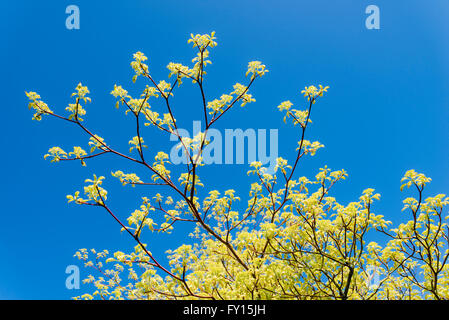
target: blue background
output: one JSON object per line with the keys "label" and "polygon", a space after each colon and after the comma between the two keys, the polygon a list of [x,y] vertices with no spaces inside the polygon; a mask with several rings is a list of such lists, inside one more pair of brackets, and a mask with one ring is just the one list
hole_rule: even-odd
{"label": "blue background", "polygon": [[[285,158],[293,158],[299,128],[284,125],[276,106],[287,98],[300,107],[306,106],[299,92],[305,85],[330,85],[329,94],[316,105],[312,115],[313,123],[307,136],[308,140],[318,140],[327,147],[298,167],[298,173],[312,178],[325,164],[334,169],[345,168],[349,174],[349,179],[336,187],[334,193],[342,204],[357,199],[363,189],[371,186],[383,195],[375,210],[396,223],[404,220],[406,214],[400,211],[405,194],[399,191],[400,179],[406,170],[414,169],[434,178],[427,195],[447,192],[449,186],[448,109],[449,64],[448,60],[449,4],[446,0],[422,1],[351,1],[347,0],[333,1],[205,1],[25,1],[2,1],[0,12],[1,47],[0,54],[1,85],[0,166],[1,170],[0,201],[0,299],[66,299],[84,292],[86,287],[70,291],[65,288],[66,266],[73,264],[82,265],[72,256],[78,248],[115,249],[127,250],[135,244],[126,235],[120,233],[115,222],[101,209],[68,205],[64,196],[82,188],[84,179],[90,178],[93,172],[106,176],[106,187],[110,193],[110,205],[122,219],[138,207],[140,195],[152,196],[164,190],[123,188],[110,174],[111,170],[134,171],[135,167],[109,156],[89,161],[85,169],[77,163],[52,164],[42,157],[50,147],[57,145],[69,151],[74,144],[87,148],[88,137],[74,126],[47,117],[40,123],[32,121],[24,91],[37,91],[53,110],[62,114],[76,85],[80,81],[89,87],[93,103],[89,105],[86,125],[125,153],[128,140],[134,135],[133,120],[114,108],[114,99],[109,93],[115,83],[121,84],[136,96],[146,83],[143,79],[131,84],[132,70],[129,65],[134,52],[141,50],[149,57],[150,70],[156,79],[166,79],[168,72],[165,66],[171,61],[187,64],[195,53],[186,42],[190,33],[217,32],[218,46],[211,51],[213,65],[208,67],[206,93],[208,101],[231,91],[234,82],[243,82],[248,60],[262,60],[271,71],[250,90],[258,102],[234,110],[217,123],[217,128],[279,128],[279,153]],[[215,166],[201,169],[202,180],[221,191],[231,188],[238,190],[244,206],[250,180],[246,175],[247,165]],[[174,107],[180,126],[191,130],[192,120],[201,120],[201,102],[198,90],[187,81],[175,94]],[[150,237],[153,252],[158,255],[186,238],[182,232],[170,237]],[[365,29],[365,8],[371,4],[379,5],[381,15],[381,30]],[[71,4],[79,5],[81,13],[81,30],[67,30],[65,8]],[[144,136],[149,148],[148,158],[160,149],[168,151],[168,137],[148,133]],[[90,272],[81,267],[82,278]]]}

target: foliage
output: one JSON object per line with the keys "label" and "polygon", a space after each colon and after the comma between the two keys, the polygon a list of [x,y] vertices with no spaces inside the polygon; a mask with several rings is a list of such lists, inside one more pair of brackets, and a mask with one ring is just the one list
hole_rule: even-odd
{"label": "foliage", "polygon": [[[80,249],[75,256],[99,272],[98,276],[91,275],[84,281],[95,286],[95,292],[77,298],[90,299],[324,299],[449,299],[448,249],[449,231],[443,212],[449,198],[442,194],[424,199],[424,189],[431,179],[412,170],[406,172],[400,187],[416,189],[418,198],[407,197],[404,201],[404,210],[410,214],[411,219],[395,228],[381,215],[372,212],[373,202],[381,197],[372,189],[366,189],[357,200],[346,205],[341,204],[329,193],[334,185],[348,176],[344,170],[333,171],[326,166],[312,179],[294,176],[299,162],[304,156],[312,156],[324,145],[304,139],[313,107],[328,90],[327,86],[307,86],[301,92],[307,100],[306,110],[294,109],[291,101],[284,101],[277,107],[284,115],[284,120],[299,126],[297,157],[291,162],[278,157],[274,174],[267,173],[260,162],[252,162],[248,174],[253,177],[245,210],[239,210],[240,199],[234,190],[209,190],[201,182],[197,172],[202,164],[202,153],[207,143],[207,131],[236,104],[243,106],[256,100],[248,91],[253,83],[269,71],[260,61],[248,62],[247,85],[236,83],[232,91],[208,102],[204,94],[205,67],[211,63],[209,50],[217,46],[215,33],[192,36],[188,41],[197,50],[191,67],[176,63],[168,63],[170,82],[154,80],[150,73],[147,58],[142,52],[135,53],[131,65],[134,71],[133,82],[140,76],[149,81],[139,98],[132,97],[121,85],[115,85],[111,93],[117,99],[116,108],[122,107],[136,119],[136,134],[129,142],[129,154],[119,152],[84,125],[89,89],[80,83],[73,94],[75,101],[66,108],[67,116],[54,113],[35,91],[26,93],[35,112],[33,119],[39,121],[45,116],[54,117],[76,125],[89,136],[90,153],[77,146],[69,153],[58,147],[51,148],[46,156],[53,162],[79,161],[86,166],[86,160],[111,154],[142,166],[151,173],[148,182],[133,173],[125,173],[119,170],[111,174],[124,185],[171,189],[176,196],[156,194],[153,198],[142,197],[142,204],[123,222],[108,205],[102,176],[87,180],[83,195],[78,191],[66,197],[70,203],[100,207],[105,210],[136,243],[134,251],[127,253]],[[176,87],[184,84],[183,80],[190,80],[201,92],[205,131],[191,139],[180,136],[170,101]],[[141,134],[142,124],[175,135],[188,160],[184,171],[178,176],[173,175],[168,154],[162,151],[155,152],[154,162],[147,159],[145,142]],[[169,233],[180,223],[191,224],[193,244],[185,244],[167,252],[168,265],[163,265],[142,239],[143,231]],[[165,113],[156,112],[149,103],[150,99],[162,102]],[[384,246],[366,239],[381,235],[389,237]],[[379,281],[373,283],[373,277],[378,277]]]}

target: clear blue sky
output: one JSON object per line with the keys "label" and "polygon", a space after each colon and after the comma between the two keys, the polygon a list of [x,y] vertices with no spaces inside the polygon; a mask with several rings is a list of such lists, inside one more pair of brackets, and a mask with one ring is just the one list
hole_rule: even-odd
{"label": "clear blue sky", "polygon": [[[381,202],[375,206],[375,211],[396,222],[403,221],[402,200],[406,195],[399,192],[399,181],[405,170],[414,169],[434,178],[429,193],[449,193],[448,105],[449,101],[449,3],[445,0],[422,1],[350,0],[280,1],[208,1],[204,0],[176,1],[30,1],[3,1],[0,11],[1,46],[0,55],[2,106],[0,131],[2,182],[0,186],[0,299],[66,299],[81,293],[65,289],[65,266],[79,263],[72,257],[77,248],[126,249],[134,243],[124,234],[120,234],[114,221],[103,211],[67,204],[64,196],[82,188],[84,180],[94,172],[107,176],[106,186],[110,192],[111,206],[123,219],[138,206],[138,196],[129,188],[122,189],[109,172],[118,169],[129,171],[134,169],[110,157],[89,161],[86,169],[76,163],[52,164],[42,158],[50,146],[58,145],[69,150],[74,145],[87,146],[87,137],[66,123],[47,118],[40,123],[31,121],[24,90],[38,91],[53,110],[63,112],[78,81],[89,86],[93,103],[88,106],[88,126],[125,151],[127,142],[133,135],[132,123],[113,107],[115,101],[109,93],[116,82],[136,93],[145,85],[142,80],[132,86],[130,62],[133,53],[140,50],[148,55],[150,67],[156,78],[161,79],[167,76],[166,64],[171,61],[187,63],[194,53],[186,41],[189,34],[216,31],[219,45],[212,51],[213,65],[208,68],[207,100],[229,91],[233,83],[243,80],[247,61],[262,60],[270,71],[252,90],[257,102],[235,110],[224,118],[218,128],[279,128],[280,155],[292,158],[297,130],[283,124],[281,114],[274,108],[281,102],[288,99],[302,106],[300,91],[306,84],[330,85],[329,94],[314,108],[309,140],[318,140],[327,147],[299,168],[299,174],[311,177],[325,164],[334,169],[345,168],[350,177],[334,190],[342,204],[357,199],[363,188],[372,187],[382,194]],[[244,202],[247,192],[246,165],[204,168],[203,178],[221,191],[230,188],[238,190]],[[188,83],[179,91],[175,113],[188,129],[201,116],[198,92]],[[81,30],[65,29],[65,7],[71,4],[77,4],[81,11]],[[365,29],[365,8],[371,4],[379,5],[381,15],[381,30]],[[153,251],[157,254],[183,239],[155,237]],[[147,137],[151,153],[169,144],[167,139]],[[145,194],[151,196],[154,189],[148,189]],[[89,273],[81,267],[82,277]]]}

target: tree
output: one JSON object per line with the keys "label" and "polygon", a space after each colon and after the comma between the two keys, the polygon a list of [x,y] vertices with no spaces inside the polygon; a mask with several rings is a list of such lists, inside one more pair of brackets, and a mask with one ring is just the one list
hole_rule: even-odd
{"label": "tree", "polygon": [[[432,180],[413,170],[405,172],[401,188],[415,188],[419,198],[405,198],[404,207],[411,215],[411,220],[392,229],[391,222],[372,212],[372,204],[381,197],[374,189],[366,189],[356,201],[342,206],[330,193],[332,186],[348,176],[344,170],[332,171],[325,165],[312,180],[294,175],[302,157],[314,155],[323,145],[305,139],[313,106],[327,93],[328,87],[307,86],[302,92],[307,101],[308,110],[296,110],[290,101],[283,102],[277,107],[284,115],[284,120],[299,126],[299,137],[296,158],[291,162],[278,157],[274,173],[268,172],[259,161],[252,162],[248,174],[255,178],[250,187],[246,209],[238,211],[239,198],[234,190],[219,191],[209,190],[201,182],[198,173],[204,164],[203,153],[209,142],[208,130],[237,104],[243,105],[255,101],[248,89],[269,70],[259,61],[248,62],[247,85],[236,83],[232,92],[210,102],[206,101],[204,90],[205,68],[209,63],[209,50],[217,45],[214,31],[209,35],[191,35],[189,41],[197,51],[191,67],[176,63],[168,63],[170,82],[153,80],[144,53],[136,52],[131,65],[135,73],[132,81],[142,77],[149,81],[139,98],[134,98],[121,86],[115,85],[111,93],[117,100],[117,109],[121,106],[136,119],[136,136],[129,141],[130,153],[119,152],[84,124],[85,106],[90,101],[88,88],[80,83],[73,94],[74,102],[66,108],[67,116],[53,112],[36,92],[25,92],[30,101],[29,108],[36,110],[33,119],[39,121],[45,116],[57,118],[77,126],[89,136],[90,153],[77,146],[69,153],[58,147],[51,148],[45,156],[53,162],[78,161],[84,166],[87,160],[111,154],[143,167],[150,173],[151,179],[142,179],[134,173],[117,171],[112,174],[124,185],[138,186],[172,191],[142,199],[142,204],[123,222],[108,204],[103,175],[86,180],[83,196],[78,191],[67,200],[80,205],[98,207],[106,211],[136,243],[135,251],[127,253],[80,249],[75,256],[99,272],[99,276],[90,276],[83,282],[92,283],[96,289],[92,294],[85,294],[77,298],[130,299],[422,299],[449,299],[449,278],[448,257],[449,229],[442,211],[449,201],[445,194],[424,198],[424,188]],[[171,97],[184,80],[191,80],[201,93],[205,130],[192,138],[181,136],[171,104]],[[142,124],[175,136],[186,159],[185,168],[179,177],[172,174],[170,156],[163,151],[155,152],[154,161],[149,161],[142,134]],[[144,231],[170,233],[180,222],[191,225],[193,244],[184,244],[167,253],[167,265],[154,256],[142,237]],[[157,113],[149,104],[150,99],[161,102],[166,113]],[[366,240],[375,235],[389,238],[384,246]]]}

